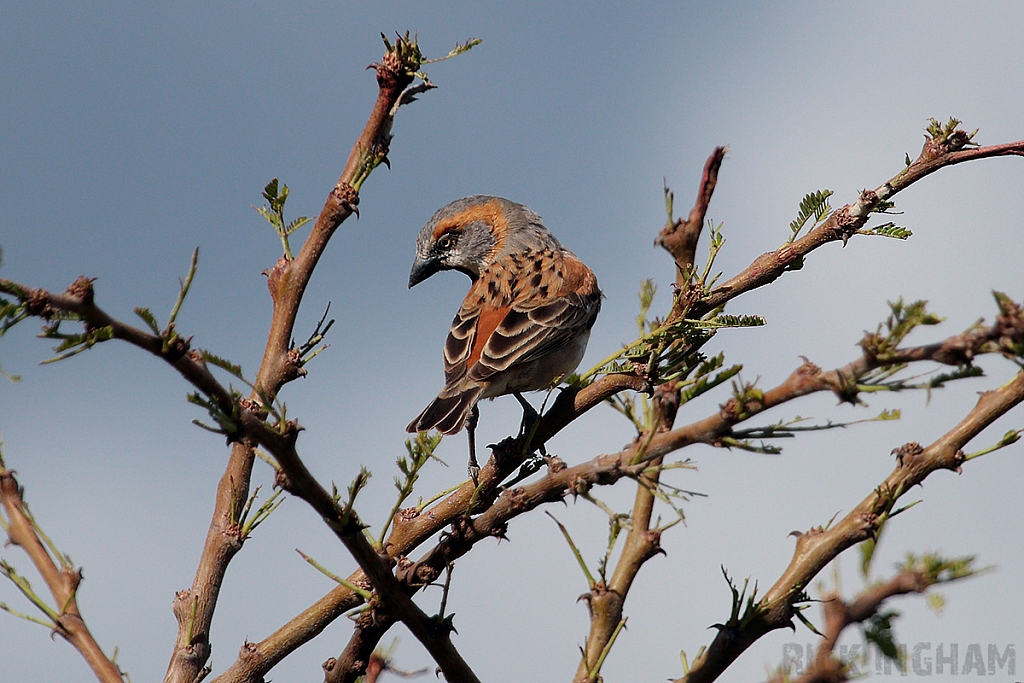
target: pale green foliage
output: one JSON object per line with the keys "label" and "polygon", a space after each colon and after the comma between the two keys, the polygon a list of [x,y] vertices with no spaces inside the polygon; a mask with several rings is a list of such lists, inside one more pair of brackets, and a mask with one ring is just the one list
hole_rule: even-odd
{"label": "pale green foliage", "polygon": [[[97,328],[90,328],[80,333],[65,333],[60,331],[60,324],[62,320],[58,319],[53,323],[44,326],[40,337],[61,340],[60,344],[53,349],[57,355],[41,362],[44,364],[54,363],[71,357],[88,350],[97,344],[114,338],[113,328],[109,326]],[[78,320],[77,316],[71,319]]]}
{"label": "pale green foliage", "polygon": [[230,414],[224,412],[216,400],[206,396],[197,391],[189,393],[187,397],[188,402],[205,409],[210,416],[216,422],[217,426],[208,425],[197,419],[191,421],[197,426],[208,431],[226,436],[230,440],[237,434],[238,430],[237,420],[239,415],[238,402],[242,397],[240,393],[232,388],[232,413]]}
{"label": "pale green foliage", "polygon": [[874,236],[879,236],[903,240],[907,239],[913,235],[912,231],[906,228],[897,225],[891,222],[890,222],[865,230],[858,231],[859,234]]}
{"label": "pale green foliage", "polygon": [[[297,351],[299,367],[303,367],[321,352],[328,348],[327,344],[321,344],[335,321],[334,318],[328,321],[327,318],[331,304],[329,302],[326,307],[323,315],[316,325],[306,342],[299,346]],[[296,346],[293,340],[289,348],[294,350]]]}
{"label": "pale green foliage", "polygon": [[275,490],[269,498],[250,516],[251,509],[258,497],[260,487],[256,487],[249,499],[244,509],[240,518],[237,522],[241,528],[241,534],[243,539],[248,538],[250,534],[278,508],[284,500],[281,496],[283,491],[280,489]]}
{"label": "pale green foliage", "polygon": [[646,279],[641,282],[641,287],[638,296],[640,303],[640,310],[636,320],[638,328],[639,334],[642,335],[650,329],[650,322],[647,317],[653,302],[654,297],[657,291],[657,287],[651,279]]}
{"label": "pale green foliage", "polygon": [[244,377],[242,369],[240,365],[232,363],[226,359],[220,357],[206,350],[202,350],[201,355],[204,361],[208,363],[224,370],[236,378],[242,381],[248,386],[252,386],[250,382]]}
{"label": "pale green foliage", "polygon": [[[820,424],[803,424],[811,419],[797,416],[789,420],[783,420],[763,426],[732,430],[728,436],[722,438],[722,445],[760,453],[775,454],[782,452],[781,448],[763,443],[767,439],[793,438],[799,433],[844,428],[864,423],[900,420],[900,410],[885,410],[871,418],[841,422],[828,420]],[[754,439],[762,440],[760,444],[753,443]],[[758,398],[759,393],[753,397]]]}
{"label": "pale green foliage", "polygon": [[[950,116],[946,124],[940,124],[935,118],[929,118],[929,123],[926,127],[926,132],[935,142],[945,142],[955,133],[961,121]],[[968,144],[977,144],[970,142],[977,133],[979,129],[976,129],[967,135]]]}
{"label": "pale green foliage", "polygon": [[[571,550],[587,581],[588,589],[594,589],[596,582],[587,565],[581,553],[568,532],[565,526],[558,521],[551,513],[546,511],[546,514],[555,522]],[[602,572],[602,582],[604,577]]]}
{"label": "pale green foliage", "polygon": [[147,324],[153,334],[162,338],[162,351],[166,354],[178,341],[180,337],[175,330],[177,317],[187,296],[198,268],[199,247],[193,251],[189,268],[184,280],[179,280],[179,292],[168,318],[168,322],[165,328],[161,331],[156,318],[147,308],[137,306],[134,310],[135,314]]}
{"label": "pale green foliage", "polygon": [[1019,441],[1024,430],[1018,429],[1013,429],[1006,432],[995,444],[975,453],[965,454],[964,461],[970,460],[1006,447]]}
{"label": "pale green foliage", "polygon": [[924,571],[925,582],[929,585],[951,582],[972,576],[982,571],[974,566],[975,556],[963,556],[947,558],[935,553],[927,553],[919,556],[908,552],[902,565],[896,565],[900,569],[908,571]]}
{"label": "pale green foliage", "polygon": [[896,641],[896,636],[892,627],[893,620],[901,615],[898,611],[886,610],[874,614],[862,626],[862,632],[866,641],[875,644],[884,657],[895,662],[901,671],[905,671],[906,666],[904,650],[899,647]]}
{"label": "pale green foliage", "polygon": [[827,200],[835,193],[827,189],[813,192],[806,195],[800,203],[797,216],[789,225],[791,231],[791,235],[788,241],[793,242],[797,237],[809,220],[813,217],[812,228],[823,220],[832,210]]}
{"label": "pale green foliage", "polygon": [[285,220],[284,211],[289,193],[288,185],[279,185],[278,178],[274,178],[265,186],[262,196],[270,206],[254,207],[256,211],[268,221],[278,235],[281,241],[285,257],[290,260],[293,256],[288,237],[311,220],[307,216],[301,216],[289,222]]}
{"label": "pale green foliage", "polygon": [[748,596],[747,591],[749,587],[749,578],[745,579],[742,589],[737,589],[723,566],[721,570],[732,594],[732,602],[730,618],[726,624],[714,625],[720,628],[726,628],[735,631],[743,628],[760,614],[761,608],[757,601],[757,585],[756,581]]}
{"label": "pale green foliage", "polygon": [[[444,57],[432,59],[425,59],[420,63],[425,64],[435,63],[446,60],[468,51],[474,47],[482,43],[482,39],[472,38],[461,44],[457,43],[455,47],[446,55]],[[385,38],[385,43],[387,42]]]}
{"label": "pale green foliage", "polygon": [[901,298],[893,302],[889,302],[890,314],[884,322],[879,325],[875,333],[868,333],[860,343],[863,350],[881,361],[891,357],[900,344],[910,332],[920,325],[936,325],[943,321],[943,318],[927,311],[927,301],[919,300],[906,305]]}
{"label": "pale green foliage", "polygon": [[422,468],[428,461],[433,460],[445,465],[434,453],[444,436],[438,433],[419,432],[414,438],[405,440],[406,454],[397,457],[397,466],[403,476],[394,478],[394,484],[399,493],[398,497],[383,525],[377,544],[382,547],[388,530],[400,508],[412,493]]}

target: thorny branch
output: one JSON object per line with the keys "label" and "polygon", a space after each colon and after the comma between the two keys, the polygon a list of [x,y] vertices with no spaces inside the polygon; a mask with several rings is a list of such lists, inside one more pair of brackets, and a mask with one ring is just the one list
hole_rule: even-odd
{"label": "thorny branch", "polygon": [[[593,406],[622,390],[652,391],[651,381],[641,373],[605,375],[590,385],[563,390],[531,436],[503,440],[481,472],[479,489],[468,483],[423,513],[400,512],[380,556],[363,535],[337,526],[339,506],[306,472],[293,447],[299,428],[293,421],[272,428],[265,422],[267,408],[283,385],[304,373],[290,346],[297,310],[310,277],[333,231],[356,210],[359,186],[375,165],[386,161],[392,119],[416,72],[407,61],[421,58],[413,43],[401,41],[375,66],[380,91],[373,112],[310,234],[295,259],[282,258],[267,274],[274,312],[265,354],[249,399],[237,399],[210,375],[201,354],[189,348],[189,341],[176,337],[173,343],[112,319],[93,304],[91,282],[82,278],[64,294],[53,294],[0,279],[0,289],[32,304],[28,313],[46,318],[56,311],[75,313],[89,329],[109,328],[111,335],[163,357],[237,425],[229,463],[218,487],[214,516],[193,585],[176,596],[174,610],[179,622],[178,638],[165,680],[197,683],[209,673],[209,629],[225,568],[243,543],[238,522],[247,497],[254,449],[260,443],[282,462],[283,484],[317,509],[358,560],[362,569],[351,577],[351,583],[370,583],[434,654],[453,680],[474,680],[443,632],[408,599],[407,591],[426,584],[482,538],[503,535],[510,519],[541,504],[628,476],[652,478],[662,457],[694,442],[720,443],[733,426],[770,407],[815,391],[849,389],[848,379],[884,363],[868,354],[838,372],[822,373],[807,363],[781,385],[745,405],[728,402],[718,414],[686,427],[655,433],[640,444],[571,468],[553,459],[544,478],[518,489],[501,490],[499,485],[528,455]],[[790,568],[758,605],[758,613],[737,630],[726,625],[685,677],[688,682],[712,680],[761,634],[790,624],[794,598],[827,561],[852,544],[870,536],[878,516],[887,512],[901,493],[936,469],[959,467],[959,447],[1024,397],[1024,374],[1011,383],[983,396],[975,410],[955,429],[927,449],[906,447],[892,476],[852,514],[827,532],[813,530],[802,536]],[[812,251],[829,242],[845,241],[862,229],[872,211],[904,188],[944,166],[992,156],[1024,155],[1024,141],[965,150],[971,136],[958,130],[929,138],[919,158],[877,189],[863,191],[857,201],[836,211],[806,235],[756,259],[747,269],[707,293],[685,286],[668,319],[698,318],[745,292],[772,282]],[[362,600],[341,585],[259,644],[246,643],[238,659],[219,681],[257,681],[281,659]],[[690,263],[723,153],[717,149],[706,165],[697,201],[686,222],[672,221],[658,241],[672,253],[682,273]],[[961,337],[962,349],[946,343],[904,351],[906,362],[928,358],[944,363],[970,361],[970,353],[987,352]],[[418,561],[410,562],[403,557],[450,523],[454,530]],[[634,512],[642,516],[647,504],[639,496]],[[399,561],[398,577],[391,572],[390,562]]]}
{"label": "thorny branch", "polygon": [[675,259],[677,270],[676,282],[679,287],[685,286],[688,279],[687,273],[694,267],[696,251],[708,207],[717,182],[718,173],[728,147],[716,147],[705,163],[695,204],[686,218],[673,219],[674,194],[666,187],[665,192],[668,217],[666,225],[655,240],[656,245],[664,247]]}
{"label": "thorny branch", "polygon": [[[599,678],[602,655],[607,652],[618,627],[622,620],[625,600],[633,581],[645,562],[661,552],[660,542],[661,530],[649,528],[656,498],[652,489],[659,484],[663,456],[649,461],[639,475],[633,508],[629,518],[630,526],[624,546],[608,584],[600,582],[592,588],[586,598],[591,623],[583,651],[584,655],[577,669],[574,680],[583,683],[591,683]],[[670,382],[658,387],[654,394],[653,420],[647,432],[638,437],[639,444],[647,441],[657,433],[671,431],[680,399],[679,389],[676,383]]]}
{"label": "thorny branch", "polygon": [[[882,606],[892,597],[914,593],[923,593],[933,585],[963,579],[978,572],[971,566],[972,558],[960,558],[953,560],[944,560],[931,555],[923,558],[910,558],[907,565],[888,581],[880,582],[865,589],[852,600],[846,602],[836,590],[824,595],[821,600],[824,621],[823,638],[814,657],[794,683],[843,683],[851,678],[850,663],[841,661],[832,655],[840,636],[848,627],[866,622],[882,615]],[[783,683],[787,678],[789,672],[781,671],[777,675],[769,679],[769,683]],[[891,651],[896,645],[890,641],[885,644],[889,656],[898,656],[898,651]],[[881,635],[891,637],[891,633]]]}
{"label": "thorny branch", "polygon": [[273,434],[265,425],[266,410],[284,384],[304,374],[299,357],[290,346],[297,312],[310,277],[332,234],[352,213],[357,213],[358,189],[375,166],[386,162],[393,119],[399,105],[415,99],[403,96],[416,76],[423,59],[414,40],[400,36],[394,47],[385,40],[388,49],[380,64],[372,65],[376,73],[379,91],[375,106],[315,224],[295,259],[283,257],[266,273],[273,306],[272,322],[264,355],[249,399],[237,399],[210,374],[200,352],[189,349],[189,341],[175,335],[170,346],[168,340],[114,320],[93,304],[92,281],[82,277],[64,294],[53,294],[0,279],[0,291],[13,294],[27,304],[28,314],[50,319],[58,312],[73,313],[84,323],[86,330],[109,329],[111,338],[120,338],[163,358],[214,403],[233,429],[228,438],[234,441],[227,466],[217,488],[213,518],[192,586],[176,595],[173,609],[179,623],[177,641],[165,678],[165,682],[196,683],[210,673],[206,664],[210,655],[209,631],[220,587],[229,562],[242,546],[240,519],[247,499],[256,442]]}
{"label": "thorny branch", "polygon": [[872,212],[884,201],[889,201],[899,192],[941,168],[973,160],[1003,156],[1024,156],[1024,140],[1003,144],[965,149],[971,137],[961,129],[949,135],[927,137],[920,156],[898,174],[874,190],[863,190],[855,203],[846,205],[835,211],[822,223],[802,237],[754,260],[745,270],[713,289],[707,296],[695,301],[686,296],[678,298],[672,316],[685,312],[689,317],[698,317],[723,305],[743,293],[771,283],[807,255],[823,245],[837,241],[844,243],[865,226]]}
{"label": "thorny branch", "polygon": [[[422,586],[437,578],[447,565],[465,553],[480,539],[503,535],[509,520],[544,503],[559,501],[568,493],[582,492],[594,485],[611,484],[625,476],[653,475],[651,462],[693,443],[717,444],[737,424],[775,406],[817,391],[832,391],[849,401],[849,385],[885,364],[898,364],[929,360],[952,365],[967,362],[981,354],[1002,351],[1024,341],[1024,320],[1020,309],[1005,304],[994,326],[976,328],[934,344],[892,350],[882,359],[870,352],[841,368],[825,373],[806,362],[779,386],[764,392],[759,403],[738,408],[731,399],[718,413],[687,426],[658,433],[648,442],[643,462],[632,464],[640,442],[623,451],[569,468],[554,460],[547,476],[533,484],[505,492],[495,500],[496,484],[513,472],[520,461],[513,457],[491,459],[481,471],[482,488],[491,491],[492,498],[476,497],[480,508],[487,510],[468,525],[460,523],[449,536],[417,562],[400,567],[399,576],[408,587]],[[324,628],[336,616],[358,605],[362,600],[341,585],[323,599],[262,643],[245,645],[239,658],[220,680],[248,680],[254,671],[269,670],[265,653],[278,653],[298,647],[293,638]],[[293,451],[298,426],[291,424],[282,435],[245,410],[240,415],[240,427],[273,454],[287,474],[286,489],[296,492],[304,487],[319,491],[314,507],[329,520],[334,511],[334,502],[317,484]],[[471,482],[428,510],[411,516],[400,513],[385,547],[392,558],[398,558],[463,515],[474,492]],[[638,385],[623,381],[637,379],[622,375],[606,376],[581,391],[566,390],[575,399],[566,410],[582,412],[612,393]],[[119,329],[121,324],[98,312],[92,302],[80,312],[88,318],[96,317]],[[157,340],[146,340],[146,333],[139,332],[142,348],[157,346]],[[366,583],[366,576],[359,572],[349,577],[349,583]],[[514,439],[500,447],[514,454]],[[53,305],[65,304],[63,297],[52,297]]]}
{"label": "thorny branch", "polygon": [[102,683],[124,683],[121,671],[115,663],[105,655],[89,630],[80,612],[77,601],[77,590],[82,578],[81,571],[73,567],[66,556],[59,555],[59,567],[39,536],[38,529],[32,518],[22,497],[22,492],[13,472],[6,468],[0,458],[0,500],[7,522],[0,519],[7,533],[9,542],[22,548],[44,580],[57,608],[47,610],[47,616],[52,626],[52,632],[66,639],[82,656]]}
{"label": "thorny branch", "polygon": [[424,614],[406,593],[391,570],[392,558],[377,553],[363,532],[364,527],[350,506],[365,480],[365,475],[361,475],[350,491],[350,503],[342,506],[336,498],[319,484],[305,466],[295,449],[295,442],[299,432],[298,425],[293,422],[285,423],[283,434],[270,429],[261,421],[252,420],[245,423],[247,431],[272,454],[280,467],[277,484],[293,495],[307,502],[320,516],[355,558],[363,573],[363,578],[349,583],[359,583],[368,579],[383,602],[385,610],[396,615],[423,644],[452,683],[473,683],[479,681],[450,642],[448,624],[440,623]]}
{"label": "thorny branch", "polygon": [[1010,382],[995,390],[983,393],[975,406],[961,422],[925,449],[916,443],[908,443],[895,450],[898,465],[878,487],[841,520],[826,530],[817,526],[798,537],[793,559],[782,575],[752,610],[735,623],[731,620],[720,628],[710,646],[698,657],[679,683],[701,683],[714,680],[744,651],[759,638],[772,630],[792,626],[794,604],[811,580],[832,560],[849,547],[875,536],[882,521],[900,497],[935,471],[943,469],[959,472],[964,459],[963,447],[989,425],[1024,400],[1024,371],[1020,371]]}
{"label": "thorny branch", "polygon": [[[656,434],[648,443],[639,462],[634,461],[645,439],[639,438],[623,451],[598,457],[570,468],[557,458],[550,461],[546,476],[518,488],[502,490],[496,499],[488,499],[480,514],[468,520],[463,512],[473,491],[471,483],[425,511],[406,510],[396,518],[392,538],[402,545],[384,544],[390,556],[398,559],[398,576],[406,586],[416,589],[435,581],[448,566],[470,551],[477,542],[489,538],[504,538],[513,519],[544,504],[563,501],[566,496],[585,492],[594,486],[611,485],[624,477],[653,479],[657,461],[675,451],[696,443],[719,445],[735,426],[771,408],[812,393],[830,390],[848,401],[848,386],[884,364],[876,356],[867,354],[844,366],[825,373],[809,362],[797,369],[782,384],[764,392],[762,402],[747,405],[742,413],[728,403],[713,415],[688,425]],[[884,361],[893,364],[929,361],[952,364],[986,353],[997,353],[1024,340],[1024,315],[1019,308],[1006,307],[1007,314],[1001,314],[993,326],[975,329],[937,343],[894,350]],[[343,612],[360,605],[360,598],[341,585],[253,649],[258,651],[278,647],[309,621],[328,610]],[[503,459],[492,458],[481,471],[481,482],[490,481],[492,487],[516,469]],[[409,551],[450,524],[450,531],[440,542],[414,562],[404,558]],[[637,550],[642,553],[646,549],[656,553],[656,538],[646,537]],[[350,583],[360,584],[366,577],[358,571],[347,578]],[[222,680],[252,680],[247,678],[227,678],[227,672]],[[610,619],[601,622],[606,626],[614,620]],[[629,588],[624,580],[619,586]]]}
{"label": "thorny branch", "polygon": [[[387,50],[380,64],[373,65],[379,88],[376,102],[362,133],[353,146],[345,166],[334,188],[330,193],[311,231],[294,260],[283,256],[267,274],[273,312],[266,348],[249,401],[258,413],[268,400],[272,400],[284,384],[303,374],[298,355],[290,346],[297,314],[306,287],[318,262],[335,230],[358,209],[359,187],[375,166],[387,158],[393,119],[403,93],[413,81],[422,59],[416,44],[406,36],[393,47],[386,40]],[[254,442],[243,438],[233,446],[228,465],[218,487],[214,516],[193,585],[176,596],[174,608],[179,620],[179,635],[165,681],[169,683],[191,683],[202,678],[210,652],[208,636],[219,586],[231,557],[240,549],[242,540],[236,534],[239,506],[247,497],[254,455]],[[189,608],[195,602],[201,609]]]}

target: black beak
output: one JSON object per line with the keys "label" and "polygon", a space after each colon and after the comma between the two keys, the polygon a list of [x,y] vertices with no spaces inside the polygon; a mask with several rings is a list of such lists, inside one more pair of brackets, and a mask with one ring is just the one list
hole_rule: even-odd
{"label": "black beak", "polygon": [[441,260],[436,256],[429,256],[426,258],[421,258],[417,256],[412,267],[409,279],[409,288],[411,288],[434,274],[442,269]]}

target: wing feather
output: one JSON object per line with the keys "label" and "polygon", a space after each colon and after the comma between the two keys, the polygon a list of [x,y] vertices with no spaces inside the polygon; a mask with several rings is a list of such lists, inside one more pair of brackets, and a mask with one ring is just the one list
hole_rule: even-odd
{"label": "wing feather", "polygon": [[474,283],[452,323],[444,348],[445,386],[437,397],[408,427],[408,431],[419,431],[436,427],[448,435],[462,429],[469,412],[486,390],[489,381],[497,374],[535,361],[574,341],[593,326],[601,304],[601,295],[595,275],[570,252],[560,248],[523,254],[510,254],[492,264]]}
{"label": "wing feather", "polygon": [[[548,253],[546,259],[527,260],[517,279],[519,283],[526,281],[529,285],[523,289],[499,324],[495,326],[481,347],[479,339],[473,346],[482,348],[479,357],[468,367],[467,378],[474,381],[485,381],[495,374],[517,365],[531,362],[552,352],[592,326],[600,307],[601,294],[593,273],[569,251],[558,254]],[[541,286],[534,286],[533,277],[541,274]]]}

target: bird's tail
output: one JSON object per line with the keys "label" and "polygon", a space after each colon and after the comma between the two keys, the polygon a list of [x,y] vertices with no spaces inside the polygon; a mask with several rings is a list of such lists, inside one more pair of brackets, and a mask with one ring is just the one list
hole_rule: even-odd
{"label": "bird's tail", "polygon": [[455,434],[462,429],[470,412],[478,400],[483,390],[482,386],[474,385],[466,389],[448,394],[444,391],[427,406],[407,427],[408,432],[413,433],[435,428],[447,435]]}

